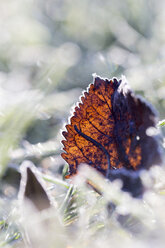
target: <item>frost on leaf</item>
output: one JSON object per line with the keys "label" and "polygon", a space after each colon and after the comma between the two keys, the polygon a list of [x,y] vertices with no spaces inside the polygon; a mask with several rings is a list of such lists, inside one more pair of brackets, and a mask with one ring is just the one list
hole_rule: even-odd
{"label": "frost on leaf", "polygon": [[151,136],[147,136],[146,133],[147,128],[151,127],[155,127],[157,119],[152,106],[140,97],[135,95],[128,86],[125,78],[118,80],[114,78],[110,80],[101,78],[96,76],[93,83],[89,85],[88,89],[81,98],[81,103],[79,103],[70,119],[70,123],[66,127],[66,131],[62,132],[65,138],[62,142],[64,146],[62,156],[69,165],[69,177],[77,173],[78,166],[82,163],[86,163],[95,168],[108,178],[111,170],[124,167],[125,169],[136,170],[142,168],[148,168],[154,164],[160,163],[161,159],[158,144],[156,138]]}
{"label": "frost on leaf", "polygon": [[38,211],[43,211],[41,210],[47,209],[51,207],[51,202],[48,194],[45,188],[41,179],[38,174],[37,168],[31,163],[29,161],[25,161],[21,166],[21,183],[20,188],[19,197],[22,202],[25,200],[26,200],[30,201],[31,205],[32,203]]}

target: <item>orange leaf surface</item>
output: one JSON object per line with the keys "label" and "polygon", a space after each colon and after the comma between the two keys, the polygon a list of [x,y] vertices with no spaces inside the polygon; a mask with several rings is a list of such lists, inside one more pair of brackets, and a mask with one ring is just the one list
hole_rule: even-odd
{"label": "orange leaf surface", "polygon": [[101,78],[97,76],[94,79],[94,83],[90,84],[88,89],[81,98],[81,102],[75,107],[75,111],[70,119],[70,124],[66,125],[66,131],[62,132],[65,138],[62,142],[64,146],[64,151],[61,155],[69,165],[69,177],[77,173],[78,164],[86,163],[95,168],[108,178],[111,169],[116,169],[124,167],[128,169],[136,170],[140,168],[148,168],[153,164],[160,163],[161,159],[158,147],[157,140],[153,137],[145,135],[148,127],[154,127],[156,123],[156,117],[155,112],[152,107],[140,97],[136,96],[130,89],[125,79],[119,80],[115,78],[110,80]]}

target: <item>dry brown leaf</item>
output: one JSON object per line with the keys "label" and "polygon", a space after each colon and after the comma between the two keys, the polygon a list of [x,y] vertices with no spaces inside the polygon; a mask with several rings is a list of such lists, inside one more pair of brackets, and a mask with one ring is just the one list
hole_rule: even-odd
{"label": "dry brown leaf", "polygon": [[110,80],[101,78],[97,76],[94,79],[94,83],[90,84],[88,89],[81,98],[81,102],[75,107],[75,111],[70,119],[70,124],[66,125],[66,131],[62,132],[65,138],[62,142],[64,146],[62,156],[69,165],[69,170],[70,174],[67,178],[77,173],[78,164],[86,163],[95,168],[108,178],[111,170],[124,167],[128,169],[135,170],[142,168],[148,168],[154,164],[160,163],[161,159],[160,153],[157,141],[155,137],[147,136],[146,131],[148,127],[155,127],[156,123],[156,115],[152,106],[140,97],[135,95],[130,89],[124,77],[120,81],[115,78]]}

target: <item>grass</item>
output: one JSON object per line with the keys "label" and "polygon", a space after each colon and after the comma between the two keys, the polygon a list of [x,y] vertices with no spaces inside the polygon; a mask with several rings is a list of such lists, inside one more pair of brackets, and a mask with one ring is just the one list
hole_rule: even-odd
{"label": "grass", "polygon": [[[71,106],[77,102],[81,93],[92,80],[92,74],[96,72],[100,76],[109,78],[114,76],[120,78],[122,74],[126,75],[132,89],[137,93],[143,96],[155,106],[159,113],[161,122],[158,123],[158,127],[162,134],[162,152],[164,156],[165,136],[165,101],[164,97],[165,87],[164,19],[165,21],[164,0],[123,1],[119,0],[104,0],[100,1],[80,0],[59,1],[55,0],[43,1],[13,0],[0,1],[0,25],[1,29],[0,50],[0,247],[10,248],[39,247],[61,248],[112,247],[163,248],[165,243],[165,224],[164,220],[165,192],[165,166],[156,166],[141,174],[145,190],[143,198],[139,199],[132,198],[129,194],[121,191],[121,181],[108,182],[95,171],[87,167],[80,169],[79,175],[71,182],[64,180],[67,167],[61,157],[61,131],[65,125],[70,114]],[[35,210],[32,205],[28,203],[24,204],[18,197],[20,184],[20,165],[28,160],[37,167],[40,178],[44,185],[45,190],[51,199],[52,207],[41,212]],[[85,184],[86,179],[91,180],[98,188],[101,195]]]}
{"label": "grass", "polygon": [[[92,246],[101,247],[103,244],[105,248],[110,246],[115,247],[164,247],[164,236],[165,227],[164,218],[165,188],[165,171],[163,167],[155,166],[148,172],[143,172],[141,176],[146,189],[142,199],[137,199],[133,198],[127,193],[121,192],[121,182],[117,181],[111,182],[107,181],[99,174],[94,170],[85,165],[80,168],[79,175],[75,177],[74,184],[67,185],[66,183],[55,178],[43,177],[46,182],[49,181],[46,187],[49,194],[51,194],[53,200],[52,207],[41,212],[36,211],[31,204],[26,202],[25,206],[23,202],[14,201],[7,211],[6,218],[1,220],[1,240],[0,247],[88,247]],[[101,195],[92,190],[85,182],[87,179],[92,181],[99,189],[103,193]],[[2,201],[1,207],[5,203]],[[62,189],[63,193],[60,192]]]}

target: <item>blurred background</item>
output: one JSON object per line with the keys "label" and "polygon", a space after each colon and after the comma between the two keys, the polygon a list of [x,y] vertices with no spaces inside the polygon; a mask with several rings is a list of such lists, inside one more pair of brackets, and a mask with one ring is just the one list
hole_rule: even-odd
{"label": "blurred background", "polygon": [[[27,159],[40,166],[45,170],[49,169],[54,173],[61,172],[64,162],[60,156],[61,150],[61,132],[70,115],[71,106],[77,102],[81,93],[92,81],[92,74],[96,73],[101,76],[110,78],[125,75],[133,90],[142,95],[156,107],[160,115],[160,119],[165,119],[165,0],[124,0],[97,0],[93,1],[87,0],[6,0],[0,2],[0,27],[1,31],[0,48],[0,154],[1,176],[7,181],[17,183],[16,178],[11,170]],[[10,190],[5,194],[11,194]]]}

